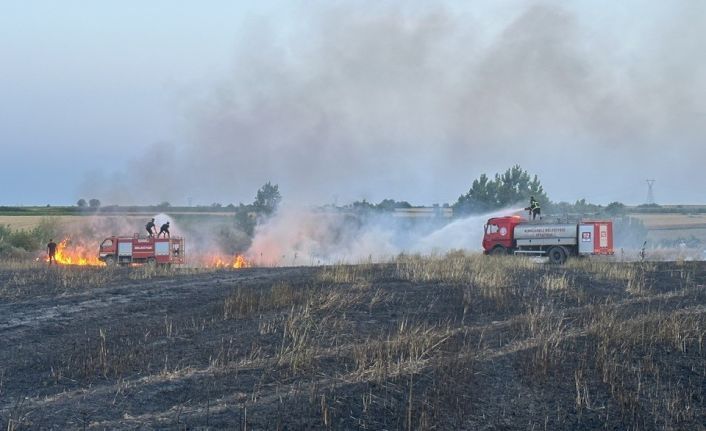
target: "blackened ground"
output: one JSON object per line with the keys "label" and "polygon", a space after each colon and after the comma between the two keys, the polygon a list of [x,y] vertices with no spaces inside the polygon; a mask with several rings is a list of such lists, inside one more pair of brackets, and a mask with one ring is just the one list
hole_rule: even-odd
{"label": "blackened ground", "polygon": [[229,271],[172,270],[10,266],[0,269],[0,428],[5,429],[191,429],[195,428],[264,429],[332,428],[337,429],[704,429],[706,418],[706,266],[702,263],[622,264],[586,263],[556,267],[508,258],[449,256],[435,259],[403,258],[386,265],[248,269]]}

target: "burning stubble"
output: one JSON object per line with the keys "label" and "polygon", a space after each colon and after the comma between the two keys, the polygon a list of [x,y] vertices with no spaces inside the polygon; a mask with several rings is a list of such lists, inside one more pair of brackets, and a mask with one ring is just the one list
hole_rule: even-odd
{"label": "burning stubble", "polygon": [[[170,233],[172,237],[186,237],[186,264],[191,267],[212,268],[244,268],[252,265],[238,252],[246,249],[245,235],[233,227],[232,218],[197,217],[192,220],[183,220],[165,213],[160,213],[153,216],[84,216],[58,224],[53,229],[57,238],[57,246],[56,262],[61,265],[101,266],[105,264],[98,260],[98,248],[103,240],[112,236],[131,237],[135,235],[145,238],[147,234],[145,224],[154,217],[157,230],[164,223],[170,222]],[[40,256],[37,260],[44,258],[45,252]]]}

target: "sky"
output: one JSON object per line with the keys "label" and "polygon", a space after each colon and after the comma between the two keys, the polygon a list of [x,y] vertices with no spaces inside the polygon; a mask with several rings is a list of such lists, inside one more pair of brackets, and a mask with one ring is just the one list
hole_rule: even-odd
{"label": "sky", "polygon": [[154,204],[168,200],[172,205],[251,202],[258,187],[268,181],[278,184],[286,201],[321,204],[392,198],[422,205],[455,201],[482,172],[492,175],[517,164],[539,177],[552,200],[645,203],[648,179],[655,179],[654,194],[658,204],[704,203],[706,138],[706,58],[702,41],[706,40],[706,3],[699,1],[473,1],[469,2],[289,1],[234,2],[213,0],[204,2],[4,1],[0,9],[0,205],[74,204],[79,198],[98,198],[105,204]]}

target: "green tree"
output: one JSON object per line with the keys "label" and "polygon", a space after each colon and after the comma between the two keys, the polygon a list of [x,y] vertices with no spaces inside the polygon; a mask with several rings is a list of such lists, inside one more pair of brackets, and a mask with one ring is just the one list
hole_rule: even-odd
{"label": "green tree", "polygon": [[374,211],[379,208],[374,204],[370,202],[365,199],[359,201],[355,201],[349,205],[345,205],[344,208],[350,209],[360,214],[368,213]]}
{"label": "green tree", "polygon": [[589,202],[584,198],[581,199],[576,201],[573,207],[573,212],[580,214],[590,214],[597,213],[601,211],[601,205],[593,204]]}
{"label": "green tree", "polygon": [[282,198],[277,185],[272,185],[269,181],[258,190],[253,206],[256,211],[266,214],[271,214],[276,210]]}
{"label": "green tree", "polygon": [[496,196],[497,185],[495,181],[490,181],[488,177],[484,172],[478,179],[474,180],[470,189],[465,195],[460,196],[458,200],[453,206],[454,210],[464,213],[469,213],[476,212],[480,213],[489,211],[498,208]]}
{"label": "green tree", "polygon": [[411,208],[412,205],[405,201],[396,201],[393,199],[384,199],[375,206],[378,210],[387,211],[393,211],[398,208]]}
{"label": "green tree", "polygon": [[239,230],[243,232],[249,237],[253,236],[256,223],[256,219],[252,217],[247,207],[242,206],[236,211],[235,218],[235,225]]}
{"label": "green tree", "polygon": [[99,200],[95,198],[89,200],[89,204],[90,208],[96,209],[100,207],[101,205],[101,204],[100,200]]}
{"label": "green tree", "polygon": [[612,202],[606,206],[605,211],[608,215],[614,216],[621,215],[625,213],[625,205],[621,203],[616,201],[617,202]]}
{"label": "green tree", "polygon": [[82,198],[77,201],[77,206],[80,208],[84,208],[88,205],[86,200]]}
{"label": "green tree", "polygon": [[527,202],[530,196],[534,196],[542,205],[548,204],[549,200],[537,175],[532,176],[518,165],[514,165],[502,174],[496,174],[492,180],[484,173],[478,179],[474,180],[468,192],[460,197],[453,206],[455,211],[462,213],[480,213],[492,211]]}

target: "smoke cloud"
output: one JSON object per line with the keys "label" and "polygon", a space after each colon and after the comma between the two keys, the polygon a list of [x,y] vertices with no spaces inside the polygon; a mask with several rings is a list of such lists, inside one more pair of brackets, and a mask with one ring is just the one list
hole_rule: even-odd
{"label": "smoke cloud", "polygon": [[488,218],[523,213],[522,207],[507,209],[489,214],[479,215],[456,220],[450,223],[442,219],[400,219],[389,215],[330,213],[287,207],[279,211],[271,218],[256,228],[253,242],[246,255],[255,265],[268,266],[319,265],[343,262],[347,263],[374,262],[384,261],[402,253],[441,254],[456,250],[482,251],[481,241],[484,233],[484,225]]}
{"label": "smoke cloud", "polygon": [[629,6],[615,7],[614,25],[576,5],[525,2],[513,13],[488,13],[441,6],[399,6],[353,3],[321,6],[316,12],[301,12],[300,21],[284,27],[265,19],[252,21],[238,32],[232,72],[210,90],[183,99],[183,140],[161,145],[114,177],[93,174],[84,194],[112,203],[185,203],[190,196],[200,203],[250,201],[258,187],[267,181],[277,182],[289,202],[316,204],[365,198],[376,201],[389,197],[425,204],[454,201],[480,173],[495,173],[517,163],[541,177],[550,197],[571,201],[583,197],[603,204],[613,200],[641,204],[645,171],[658,178],[657,197],[666,200],[695,199],[694,192],[681,186],[687,172],[702,161],[705,123],[706,58],[700,51],[706,7],[702,2],[685,2],[652,12],[653,22],[631,25]]}

